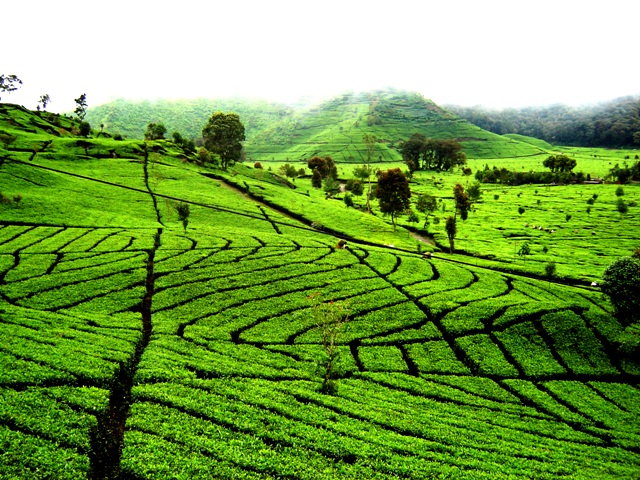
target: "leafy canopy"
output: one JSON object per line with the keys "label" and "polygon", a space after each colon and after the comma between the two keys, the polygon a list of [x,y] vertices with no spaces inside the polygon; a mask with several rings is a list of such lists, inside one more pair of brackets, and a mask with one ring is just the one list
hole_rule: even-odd
{"label": "leafy canopy", "polygon": [[243,150],[242,143],[245,139],[245,129],[238,114],[234,113],[224,113],[219,111],[212,114],[202,131],[203,140],[207,150],[219,156],[222,168],[225,169],[230,165],[241,159]]}

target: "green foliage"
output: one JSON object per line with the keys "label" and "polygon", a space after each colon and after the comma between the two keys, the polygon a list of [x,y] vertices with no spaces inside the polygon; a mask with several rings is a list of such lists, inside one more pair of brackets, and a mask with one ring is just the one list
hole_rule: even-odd
{"label": "green foliage", "polygon": [[[481,107],[467,107],[447,105],[448,109],[480,127],[498,134],[520,134],[504,136],[521,141],[527,141],[526,136],[544,140],[555,145],[570,145],[586,147],[598,146],[608,148],[639,145],[637,133],[640,129],[640,121],[637,114],[640,103],[640,97],[636,96],[623,97],[596,105],[580,106],[558,105],[498,110],[488,110]],[[542,150],[551,150],[552,146],[548,143],[533,143]]]}
{"label": "green foliage", "polygon": [[[164,139],[164,136],[167,131],[166,127],[161,123],[155,124],[157,123],[150,123],[147,125],[147,129],[144,136],[146,140],[159,140]],[[179,139],[182,140],[182,139],[179,135]],[[175,139],[175,133],[174,136]]]}
{"label": "green foliage", "polygon": [[474,203],[479,201],[481,199],[482,195],[482,190],[481,186],[479,182],[473,182],[467,189],[467,193],[469,197],[469,200]]}
{"label": "green foliage", "polygon": [[617,210],[620,214],[621,216],[627,213],[628,211],[629,206],[628,205],[622,198],[618,198],[616,205]]}
{"label": "green foliage", "polygon": [[452,216],[448,216],[445,223],[445,229],[449,243],[450,247],[450,253],[453,254],[455,247],[455,239],[457,232],[456,217]]}
{"label": "green foliage", "polygon": [[83,121],[87,113],[87,109],[88,107],[86,94],[82,93],[78,98],[74,99],[76,106],[74,112],[81,121]]}
{"label": "green foliage", "polygon": [[181,202],[176,205],[176,213],[177,211],[179,221],[182,223],[184,231],[186,234],[187,227],[189,222],[190,210],[189,204]]}
{"label": "green foliage", "polygon": [[562,173],[569,172],[573,170],[577,164],[576,160],[565,155],[552,155],[543,161],[543,166],[550,169],[553,174],[557,172]]}
{"label": "green foliage", "polygon": [[604,272],[601,286],[601,290],[608,296],[615,309],[618,320],[626,326],[640,319],[640,259],[632,257],[623,257],[611,263]]}
{"label": "green foliage", "polygon": [[7,92],[9,93],[18,89],[22,85],[22,81],[15,75],[6,75],[2,74],[0,77],[0,92]]}
{"label": "green foliage", "polygon": [[86,137],[90,135],[91,131],[91,126],[88,122],[84,121],[80,122],[79,130],[79,134],[82,136]]}
{"label": "green foliage", "polygon": [[624,190],[622,186],[620,186],[616,188],[615,195],[619,197],[623,196],[624,194]]}
{"label": "green foliage", "polygon": [[396,220],[397,216],[409,208],[411,193],[407,179],[400,169],[398,168],[377,173],[378,180],[376,192],[376,197],[379,201],[380,212],[391,215],[391,217],[395,232],[396,226]]}
{"label": "green foliage", "polygon": [[557,267],[555,262],[548,262],[545,266],[545,275],[548,279],[552,279],[556,274]]}
{"label": "green foliage", "polygon": [[406,141],[400,145],[400,151],[405,162],[408,166],[411,173],[417,170],[449,170],[455,166],[466,164],[466,156],[462,149],[462,145],[456,140],[434,139],[430,139],[419,133],[415,133]]}
{"label": "green foliage", "polygon": [[240,160],[242,155],[242,143],[245,139],[245,129],[238,114],[232,113],[215,112],[211,116],[202,131],[203,138],[205,147],[211,152],[219,156],[221,167],[225,170],[231,165]]}

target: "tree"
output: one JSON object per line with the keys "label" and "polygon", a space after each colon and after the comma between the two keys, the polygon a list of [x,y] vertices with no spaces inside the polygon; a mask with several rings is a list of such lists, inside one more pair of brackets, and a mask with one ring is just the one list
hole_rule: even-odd
{"label": "tree", "polygon": [[552,261],[545,264],[545,275],[548,279],[552,279],[555,276],[556,272],[556,263]]}
{"label": "tree", "polygon": [[425,215],[425,220],[423,228],[427,232],[429,214],[432,214],[437,208],[437,203],[436,198],[428,194],[422,194],[418,196],[416,204],[416,209],[420,212]]}
{"label": "tree", "polygon": [[[145,140],[157,140],[164,139],[164,136],[167,131],[166,127],[163,124],[149,123],[146,130],[145,135]],[[182,138],[180,135],[180,139]],[[175,138],[175,133],[174,136]]]}
{"label": "tree", "polygon": [[322,187],[322,177],[321,173],[317,170],[312,170],[312,187],[318,189]]}
{"label": "tree", "polygon": [[5,92],[9,93],[18,89],[21,84],[22,86],[22,81],[15,75],[0,75],[0,92]]}
{"label": "tree", "polygon": [[633,257],[624,257],[616,260],[608,266],[603,275],[603,280],[601,284],[601,289],[609,298],[614,307],[616,316],[621,323],[626,326],[640,319],[640,259]]}
{"label": "tree", "polygon": [[466,164],[466,156],[462,150],[462,145],[457,140],[429,139],[422,134],[416,133],[400,145],[400,151],[411,172],[417,170],[449,170],[454,166]]}
{"label": "tree", "polygon": [[[377,139],[375,135],[369,134],[364,134],[363,139],[366,148],[367,160],[366,166],[369,171],[371,170],[370,165],[372,156],[375,151],[377,147]],[[366,204],[367,212],[371,214],[370,200],[372,188],[371,185],[370,174],[367,179],[368,185],[366,200]]]}
{"label": "tree", "polygon": [[321,393],[332,395],[336,393],[337,387],[337,362],[340,352],[338,348],[338,341],[344,325],[349,321],[350,309],[348,305],[344,302],[338,302],[334,301],[322,302],[320,293],[316,293],[307,298],[313,303],[312,314],[315,327],[319,330],[324,351],[325,357],[319,366],[323,369],[323,381],[321,389]]}
{"label": "tree", "polygon": [[476,182],[472,183],[467,189],[467,191],[470,201],[474,203],[479,201],[480,200],[482,196],[482,192],[480,183],[476,181]]}
{"label": "tree", "polygon": [[297,176],[298,172],[294,166],[287,163],[288,164],[281,165],[278,171],[278,173],[282,176],[283,176],[294,179]]}
{"label": "tree", "polygon": [[40,97],[37,108],[39,112],[42,106],[42,111],[46,110],[47,105],[51,102],[50,95],[46,94],[41,96]]}
{"label": "tree", "polygon": [[624,216],[628,211],[628,205],[622,198],[618,198],[616,206],[617,210],[620,214],[622,216]]}
{"label": "tree", "polygon": [[450,249],[450,253],[453,254],[454,252],[455,244],[454,246],[455,237],[457,233],[457,224],[456,226],[457,221],[455,216],[448,216],[445,223],[445,229],[449,241]]}
{"label": "tree", "polygon": [[470,210],[472,204],[466,192],[465,194],[464,187],[460,184],[456,184],[453,188],[454,198],[455,200],[456,216],[458,212],[463,221],[467,219],[469,210]]}
{"label": "tree", "polygon": [[238,114],[234,113],[224,113],[219,111],[212,114],[202,131],[203,138],[205,147],[211,152],[218,155],[220,159],[221,167],[226,170],[228,166],[233,164],[241,159],[243,150],[242,143],[245,139],[245,129]]}
{"label": "tree", "polygon": [[80,122],[79,131],[80,135],[86,137],[91,133],[91,126],[89,122],[83,121]]}
{"label": "tree", "polygon": [[336,179],[337,177],[337,167],[333,159],[329,156],[323,158],[321,157],[315,156],[307,161],[308,168],[312,170],[312,173],[317,171],[321,179],[325,179],[329,178]]}
{"label": "tree", "polygon": [[189,204],[185,203],[179,203],[176,205],[176,209],[178,217],[181,222],[183,226],[184,232],[186,233],[187,228],[189,220],[190,213],[190,209]]}
{"label": "tree", "polygon": [[543,161],[543,166],[550,169],[552,173],[561,172],[569,172],[573,170],[577,164],[576,160],[571,158],[566,155],[552,155]]}
{"label": "tree", "polygon": [[86,114],[88,106],[86,99],[86,94],[84,93],[74,100],[76,107],[74,112],[82,122]]}
{"label": "tree", "polygon": [[525,262],[526,260],[526,255],[529,255],[531,252],[530,244],[528,242],[524,242],[518,251],[518,255],[524,258]]}
{"label": "tree", "polygon": [[409,208],[411,193],[408,181],[405,175],[399,168],[395,168],[377,174],[378,182],[376,190],[376,196],[379,201],[380,211],[391,216],[394,232],[396,231],[396,219],[398,214],[401,214]]}

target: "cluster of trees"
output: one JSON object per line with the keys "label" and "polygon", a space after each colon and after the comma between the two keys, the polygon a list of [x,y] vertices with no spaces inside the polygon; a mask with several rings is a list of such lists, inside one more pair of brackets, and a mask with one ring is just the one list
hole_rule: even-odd
{"label": "cluster of trees", "polygon": [[543,161],[543,166],[550,169],[552,173],[558,172],[563,173],[572,171],[576,167],[577,163],[575,159],[571,158],[566,155],[552,155]]}
{"label": "cluster of trees", "polygon": [[562,105],[557,105],[542,107],[530,107],[518,109],[491,110],[480,107],[446,106],[449,110],[482,128],[498,134],[516,133],[542,139],[554,144],[594,147],[631,147],[640,145],[640,96],[627,96],[592,106],[573,107]]}
{"label": "cluster of trees", "polygon": [[415,133],[407,140],[402,142],[399,147],[400,152],[411,173],[417,170],[449,170],[455,166],[466,164],[466,155],[462,150],[462,146],[457,140],[435,139],[430,139],[419,133]]}
{"label": "cluster of trees", "polygon": [[632,180],[636,181],[640,181],[640,161],[636,161],[630,168],[625,162],[621,168],[618,163],[612,168],[610,169],[608,177],[619,183],[626,183]]}
{"label": "cluster of trees", "polygon": [[527,184],[540,184],[559,183],[564,184],[575,183],[579,183],[590,179],[590,174],[585,175],[583,172],[564,172],[560,173],[546,172],[508,170],[504,167],[500,168],[495,167],[491,168],[486,164],[484,169],[476,171],[475,176],[476,180],[482,183],[499,183],[505,185],[517,186]]}
{"label": "cluster of trees", "polygon": [[312,186],[315,188],[322,188],[322,181],[336,181],[338,173],[336,163],[330,156],[322,157],[315,156],[307,161],[307,166],[312,172]]}

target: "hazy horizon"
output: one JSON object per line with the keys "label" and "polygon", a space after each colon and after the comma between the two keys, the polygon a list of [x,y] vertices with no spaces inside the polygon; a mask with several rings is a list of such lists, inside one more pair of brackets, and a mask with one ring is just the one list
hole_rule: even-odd
{"label": "hazy horizon", "polygon": [[368,91],[387,87],[418,92],[439,104],[504,108],[561,104],[577,106],[597,103],[640,93],[635,31],[640,5],[628,0],[611,0],[604,7],[570,0],[562,2],[454,1],[445,3],[399,1],[377,5],[361,1],[328,1],[319,6],[290,1],[221,3],[213,2],[201,7],[195,0],[186,0],[168,10],[150,1],[127,2],[116,0],[108,4],[92,5],[77,0],[52,2],[38,0],[12,3],[4,7],[4,37],[11,40],[0,67],[0,74],[16,74],[24,83],[19,91],[2,94],[2,102],[18,103],[34,109],[41,94],[51,95],[50,111],[73,111],[73,99],[86,92],[89,108],[117,99],[144,100],[241,97],[294,104],[303,96],[317,101],[350,91]]}

